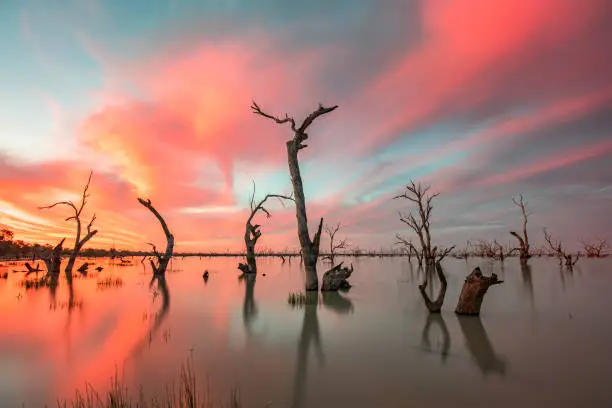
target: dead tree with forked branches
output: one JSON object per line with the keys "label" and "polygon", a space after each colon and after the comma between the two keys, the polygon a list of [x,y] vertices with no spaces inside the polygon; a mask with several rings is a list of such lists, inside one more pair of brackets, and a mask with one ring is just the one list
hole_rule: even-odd
{"label": "dead tree with forked branches", "polygon": [[339,222],[338,224],[331,226],[327,224],[325,225],[324,229],[329,238],[329,254],[324,257],[325,259],[329,259],[331,264],[334,265],[336,255],[338,250],[348,249],[349,245],[346,238],[338,241],[336,241],[336,235],[342,226]]}
{"label": "dead tree with forked branches", "polygon": [[432,202],[440,193],[428,194],[431,186],[423,187],[420,183],[416,184],[411,179],[409,184],[406,186],[406,190],[403,194],[395,196],[394,199],[404,198],[418,205],[416,218],[413,213],[406,214],[399,212],[400,220],[416,233],[420,244],[420,249],[417,249],[413,243],[400,235],[396,235],[398,242],[407,246],[410,252],[415,254],[420,265],[422,266],[424,261],[426,265],[433,265],[438,262],[440,262],[453,250],[455,246],[448,248],[439,248],[436,246],[432,247],[432,242],[430,228],[430,220],[433,207]]}
{"label": "dead tree with forked branches", "polygon": [[70,207],[74,211],[74,215],[69,216],[65,221],[76,221],[77,226],[74,246],[65,269],[67,279],[72,280],[72,271],[77,257],[82,247],[99,231],[91,229],[96,218],[95,212],[86,228],[86,234],[83,236],[81,216],[83,210],[87,202],[89,196],[88,192],[93,172],[90,172],[88,180],[82,194],[81,201],[78,207],[71,201],[60,201],[48,206],[38,207],[41,209],[50,209],[54,207],[62,205]]}
{"label": "dead tree with forked branches", "polygon": [[307,147],[304,143],[309,137],[306,132],[308,128],[317,118],[333,111],[338,107],[337,105],[328,107],[319,104],[318,108],[307,116],[298,127],[294,119],[286,114],[284,118],[277,117],[263,112],[257,103],[253,102],[251,106],[252,112],[256,114],[272,120],[278,124],[289,124],[294,135],[292,139],[286,142],[289,170],[291,177],[294,193],[293,194],[296,206],[296,214],[298,225],[298,236],[301,247],[301,253],[305,268],[306,276],[305,288],[307,291],[318,290],[318,279],[316,265],[319,254],[320,241],[323,224],[323,218],[321,218],[317,230],[312,239],[309,234],[305,199],[301,175],[299,166],[298,155],[299,151]]}
{"label": "dead tree with forked branches", "polygon": [[522,236],[514,231],[510,231],[510,234],[517,238],[519,242],[519,247],[514,249],[519,251],[519,257],[521,263],[526,263],[530,256],[531,258],[529,241],[527,231],[528,216],[530,215],[526,210],[526,205],[527,203],[524,198],[523,194],[520,193],[519,200],[512,198],[514,204],[521,209],[522,216],[523,220],[523,225]]}
{"label": "dead tree with forked branches", "polygon": [[158,252],[155,245],[151,243],[149,243],[157,260],[157,266],[152,259],[150,260],[151,266],[155,275],[165,275],[168,264],[173,255],[174,241],[174,236],[170,231],[164,219],[161,215],[152,205],[150,199],[145,200],[141,198],[138,198],[139,203],[153,213],[160,223],[166,237],[167,245],[164,254]]}
{"label": "dead tree with forked branches", "polygon": [[545,227],[543,230],[546,242],[548,243],[550,250],[558,256],[560,265],[565,261],[565,265],[569,270],[573,269],[573,266],[577,263],[581,255],[579,251],[575,258],[574,258],[572,254],[566,252],[564,249],[561,241],[553,241],[552,234],[549,233]]}
{"label": "dead tree with forked branches", "polygon": [[238,268],[244,273],[257,273],[257,269],[255,251],[255,246],[262,233],[261,232],[259,224],[253,224],[253,220],[257,213],[261,211],[265,214],[267,218],[271,218],[271,213],[263,206],[269,198],[278,198],[282,204],[283,200],[289,200],[294,201],[293,197],[284,195],[274,194],[268,194],[260,201],[256,205],[255,200],[255,195],[256,189],[254,181],[253,183],[253,191],[250,200],[250,206],[251,212],[245,226],[245,230],[244,239],[246,247],[246,256],[247,264],[239,263]]}
{"label": "dead tree with forked branches", "polygon": [[606,256],[605,252],[609,245],[606,239],[599,239],[592,242],[581,241],[583,248],[586,257],[591,258],[597,258]]}

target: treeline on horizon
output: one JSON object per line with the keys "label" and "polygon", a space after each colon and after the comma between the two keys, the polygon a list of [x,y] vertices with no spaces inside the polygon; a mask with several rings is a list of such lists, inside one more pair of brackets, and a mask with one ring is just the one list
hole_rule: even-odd
{"label": "treeline on horizon", "polygon": [[[0,233],[0,259],[5,261],[20,260],[39,260],[38,253],[52,250],[53,246],[49,244],[42,245],[29,243],[15,238],[14,232],[7,228],[1,228]],[[477,240],[467,240],[465,248],[454,250],[449,256],[454,258],[461,259],[472,257],[497,259],[505,252],[505,257],[515,257],[519,254],[511,251],[509,244],[504,252],[496,248],[504,248],[496,241]],[[148,257],[156,255],[152,251],[93,248],[86,248],[81,250],[79,256],[83,258],[91,258],[106,257],[113,258],[136,257]],[[334,255],[338,256],[363,257],[405,257],[410,256],[410,252],[404,248],[381,248],[377,250],[352,247]],[[246,251],[227,250],[220,251],[175,252],[174,257],[242,257],[246,256]],[[276,250],[268,248],[263,248],[256,252],[257,257],[300,257],[300,250],[287,248]],[[543,245],[533,250],[533,256],[558,256],[555,252]],[[603,246],[597,256],[593,255],[590,257],[606,257],[611,253],[604,251],[607,247],[607,242],[602,241]],[[594,244],[583,244],[585,253],[593,253]],[[61,256],[69,256],[72,249],[64,249]],[[331,255],[331,251],[321,251],[321,255],[326,256]]]}

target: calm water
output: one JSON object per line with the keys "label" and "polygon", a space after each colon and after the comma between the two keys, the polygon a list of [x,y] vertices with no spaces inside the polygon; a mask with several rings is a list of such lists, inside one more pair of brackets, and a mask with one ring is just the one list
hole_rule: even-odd
{"label": "calm water", "polygon": [[[167,273],[167,287],[149,286],[151,271],[138,262],[128,267],[112,266],[107,259],[94,261],[106,269],[94,278],[74,280],[72,294],[63,280],[54,295],[50,289],[24,290],[19,284],[24,274],[10,273],[21,266],[0,266],[0,273],[9,269],[9,280],[0,280],[0,405],[35,407],[51,404],[88,383],[103,391],[117,367],[133,390],[141,383],[145,394],[156,395],[177,376],[181,363],[191,357],[203,389],[207,380],[215,397],[225,400],[231,387],[237,384],[245,407],[300,407],[545,406],[612,406],[612,351],[612,259],[580,261],[573,273],[561,270],[553,259],[533,259],[530,270],[521,270],[517,259],[507,260],[503,269],[499,263],[474,259],[469,261],[449,260],[444,263],[449,285],[442,316],[428,316],[417,287],[422,275],[403,258],[351,260],[355,266],[350,293],[321,296],[318,306],[294,309],[286,303],[289,291],[301,291],[303,280],[299,262],[281,264],[279,259],[259,259],[260,274],[255,281],[238,281],[237,258],[173,260],[173,270]],[[464,276],[476,265],[505,279],[505,284],[491,288],[485,299],[481,318],[458,318],[453,312]],[[100,289],[96,280],[106,277],[122,277],[123,286]],[[201,277],[205,268],[211,272],[207,285]],[[71,295],[76,308],[66,308]]]}

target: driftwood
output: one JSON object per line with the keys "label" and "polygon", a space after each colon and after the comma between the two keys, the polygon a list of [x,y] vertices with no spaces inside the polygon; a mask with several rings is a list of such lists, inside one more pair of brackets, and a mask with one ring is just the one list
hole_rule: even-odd
{"label": "driftwood", "polygon": [[521,194],[518,201],[514,198],[512,200],[515,205],[520,208],[522,215],[523,221],[523,225],[522,237],[514,231],[510,231],[510,234],[514,236],[519,242],[519,247],[513,249],[519,251],[519,257],[521,263],[526,263],[531,256],[530,251],[530,246],[527,232],[528,214],[526,210],[526,202],[523,195]]}
{"label": "driftwood", "polygon": [[77,270],[78,272],[84,275],[87,275],[88,267],[89,267],[89,263],[88,262],[84,262]]}
{"label": "driftwood", "polygon": [[89,196],[88,192],[93,172],[91,171],[86,185],[83,191],[80,204],[78,207],[71,201],[61,201],[48,206],[40,207],[40,209],[50,209],[59,205],[64,205],[73,209],[74,215],[67,217],[65,221],[75,220],[77,225],[74,248],[71,253],[65,269],[66,276],[68,280],[72,280],[72,270],[79,253],[82,248],[91,238],[97,234],[98,230],[92,230],[93,223],[96,219],[96,214],[94,214],[86,228],[87,234],[82,238],[82,229],[81,214],[87,202]]}
{"label": "driftwood", "polygon": [[354,269],[351,263],[350,268],[342,267],[343,263],[342,261],[341,263],[335,266],[326,272],[323,276],[323,280],[321,288],[321,291],[336,291],[340,289],[349,289],[351,286],[347,280],[351,275]]}
{"label": "driftwood", "polygon": [[429,276],[433,274],[433,267],[430,265],[428,265],[425,273],[425,281],[419,286],[419,290],[424,300],[426,306],[430,313],[440,313],[445,298],[445,294],[447,289],[447,281],[440,263],[436,263],[435,268],[439,279],[441,284],[439,293],[437,298],[433,301],[431,300],[426,292],[426,288],[428,284]]}
{"label": "driftwood", "polygon": [[456,314],[465,315],[479,315],[483,299],[490,286],[503,283],[503,281],[497,279],[497,275],[493,274],[489,277],[483,275],[479,267],[476,267],[465,279],[459,299],[455,312]]}
{"label": "driftwood", "polygon": [[152,206],[150,199],[145,200],[141,198],[138,198],[139,203],[151,211],[160,223],[166,237],[167,245],[164,254],[160,254],[153,243],[149,243],[158,262],[157,265],[151,259],[150,262],[154,275],[165,275],[168,264],[173,255],[174,241],[174,237],[160,213]]}
{"label": "driftwood", "polygon": [[277,117],[263,112],[257,103],[253,102],[251,108],[254,113],[274,121],[278,124],[282,124],[289,123],[294,134],[294,137],[286,143],[288,159],[288,163],[294,194],[293,194],[296,207],[296,214],[298,225],[298,237],[300,242],[302,258],[305,266],[306,277],[305,290],[308,291],[318,290],[318,279],[316,266],[319,253],[320,240],[323,224],[323,218],[321,218],[317,230],[312,239],[308,230],[308,225],[305,199],[298,158],[298,152],[308,146],[304,143],[309,137],[306,132],[308,128],[317,118],[335,110],[338,106],[325,107],[320,104],[317,109],[310,114],[303,120],[302,124],[298,127],[294,119],[286,114],[284,118]]}
{"label": "driftwood", "polygon": [[25,264],[26,269],[27,269],[25,277],[29,276],[32,273],[37,273],[42,271],[38,265],[37,263],[36,268],[33,268],[27,261]]}

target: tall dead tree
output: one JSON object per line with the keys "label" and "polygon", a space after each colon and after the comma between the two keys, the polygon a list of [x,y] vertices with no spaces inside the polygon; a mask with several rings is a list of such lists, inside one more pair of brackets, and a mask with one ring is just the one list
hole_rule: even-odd
{"label": "tall dead tree", "polygon": [[420,244],[420,249],[416,248],[412,241],[397,235],[398,242],[407,245],[410,251],[415,254],[420,265],[425,264],[434,266],[436,262],[440,262],[445,257],[454,249],[454,246],[447,248],[432,247],[432,242],[430,228],[430,218],[433,207],[432,202],[440,193],[428,194],[431,186],[423,187],[421,183],[415,184],[413,180],[410,180],[410,184],[406,185],[406,190],[403,194],[395,196],[394,199],[407,199],[417,205],[417,214],[416,218],[412,212],[405,214],[400,212],[400,221],[408,225],[408,227],[416,233]]}
{"label": "tall dead tree", "polygon": [[74,211],[74,215],[69,216],[65,221],[76,221],[77,227],[76,229],[75,244],[65,269],[66,276],[70,281],[72,278],[72,270],[79,253],[82,248],[98,231],[96,230],[92,230],[92,226],[96,218],[95,212],[86,228],[86,235],[82,237],[83,232],[82,227],[81,215],[89,196],[88,191],[93,173],[91,171],[86,185],[83,191],[80,204],[78,207],[71,201],[60,201],[48,206],[38,207],[41,209],[50,209],[57,206],[64,205],[70,207]]}
{"label": "tall dead tree", "polygon": [[333,265],[335,260],[336,255],[338,250],[345,249],[349,247],[347,240],[343,239],[338,241],[335,240],[337,233],[341,227],[340,223],[333,226],[326,224],[324,229],[329,238],[329,254],[325,258],[329,259],[331,264]]}
{"label": "tall dead tree", "polygon": [[517,238],[519,242],[519,247],[514,249],[519,251],[519,257],[521,263],[526,263],[529,258],[531,257],[530,252],[530,247],[528,238],[527,229],[528,217],[529,215],[526,210],[526,202],[523,195],[520,193],[519,200],[512,198],[514,204],[521,209],[522,216],[523,220],[523,225],[522,236],[514,231],[510,231],[510,234]]}
{"label": "tall dead tree", "polygon": [[553,241],[552,236],[547,230],[545,227],[543,230],[546,242],[548,243],[550,250],[558,256],[560,265],[565,261],[565,265],[569,270],[573,269],[573,266],[577,263],[581,255],[579,251],[575,258],[574,258],[572,254],[566,252],[564,249],[561,241]]}
{"label": "tall dead tree", "polygon": [[304,143],[309,137],[306,131],[311,124],[319,117],[335,110],[338,106],[325,107],[319,103],[318,108],[306,117],[298,128],[296,124],[295,120],[286,114],[284,118],[276,117],[263,112],[257,103],[253,102],[251,108],[254,113],[272,120],[279,124],[289,123],[294,134],[293,138],[286,142],[288,158],[288,164],[294,192],[294,198],[296,205],[296,214],[298,225],[298,236],[301,247],[301,253],[305,268],[306,276],[305,288],[307,291],[318,290],[318,279],[316,265],[319,254],[320,237],[323,225],[323,218],[321,218],[316,232],[311,239],[309,234],[305,199],[300,171],[298,157],[298,152],[308,146]]}
{"label": "tall dead tree", "polygon": [[158,252],[154,244],[149,243],[152,247],[153,252],[158,262],[157,265],[150,259],[151,266],[155,275],[165,275],[168,264],[173,255],[174,241],[174,236],[170,231],[164,219],[161,215],[152,205],[150,199],[145,200],[141,198],[138,198],[139,203],[152,212],[160,223],[164,232],[167,241],[167,245],[164,254]]}
{"label": "tall dead tree", "polygon": [[255,246],[262,233],[261,232],[259,224],[253,224],[253,220],[257,213],[261,211],[265,214],[267,218],[271,217],[270,212],[263,206],[269,198],[277,198],[282,201],[283,199],[293,201],[293,197],[276,194],[267,194],[262,200],[255,204],[255,194],[256,190],[255,185],[253,181],[253,191],[250,200],[250,206],[251,212],[245,226],[245,230],[244,239],[246,247],[246,256],[247,264],[239,263],[238,268],[244,273],[257,273],[257,269],[255,251]]}

